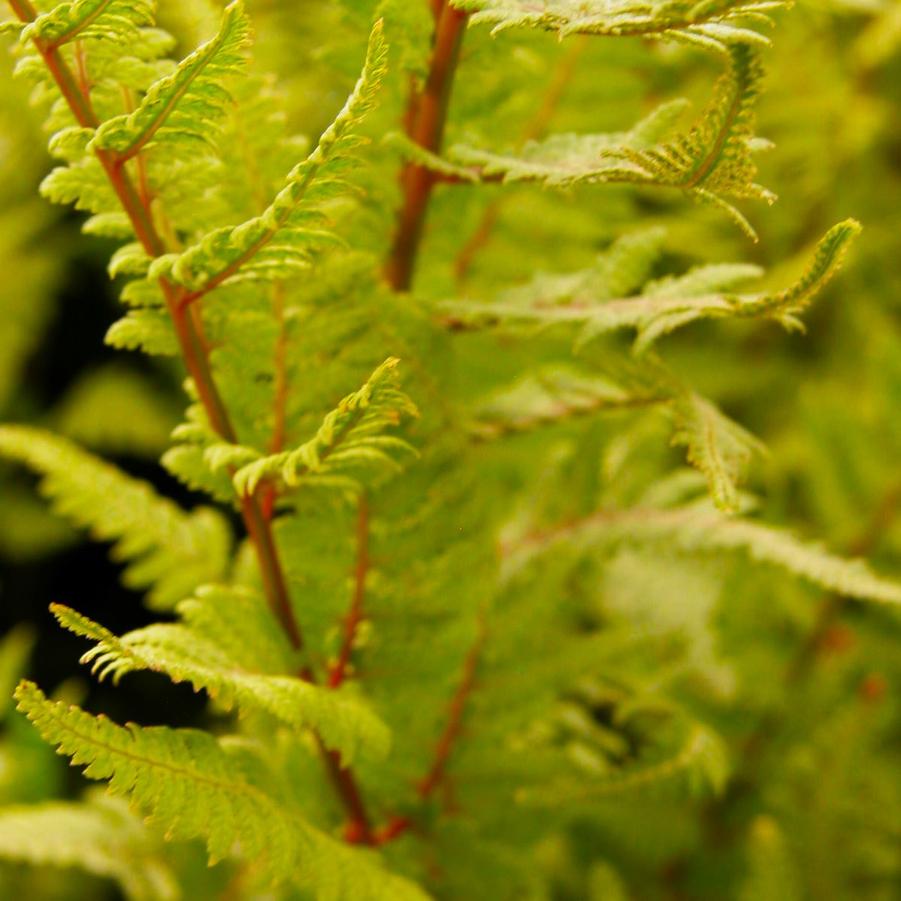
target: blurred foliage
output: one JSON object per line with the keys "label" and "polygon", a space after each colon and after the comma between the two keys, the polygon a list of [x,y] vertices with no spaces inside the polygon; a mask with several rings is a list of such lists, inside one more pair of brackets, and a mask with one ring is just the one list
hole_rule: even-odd
{"label": "blurred foliage", "polygon": [[[776,568],[733,554],[686,553],[670,536],[644,541],[613,542],[591,558],[560,545],[542,570],[507,574],[492,614],[506,639],[490,657],[455,764],[452,806],[464,813],[388,847],[385,857],[440,898],[896,900],[901,885],[901,627],[895,613],[786,579]],[[855,217],[865,226],[841,275],[805,316],[806,336],[752,320],[698,323],[664,339],[662,354],[674,378],[727,412],[769,448],[751,456],[739,503],[763,520],[849,556],[867,558],[884,574],[901,578],[901,5],[896,0],[801,0],[776,15],[755,132],[774,144],[759,160],[758,181],[780,195],[774,206],[740,203],[759,240],[756,245],[716,208],[630,185],[579,185],[561,193],[526,183],[440,186],[434,196],[415,297],[438,303],[455,296],[480,302],[523,283],[589,269],[600,253],[637,228],[662,228],[661,254],[638,285],[721,260],[754,263],[766,271],[760,290],[781,289],[803,270],[816,244],[835,222]],[[507,540],[591,515],[595,509],[669,508],[704,495],[703,480],[669,446],[673,425],[652,409],[579,416],[548,429],[522,429],[457,462],[452,441],[427,462],[426,474],[404,476],[435,505],[460,502],[445,523],[414,527],[426,515],[403,498],[389,511],[413,529],[400,533],[394,524],[373,540],[380,556],[374,594],[394,614],[407,601],[417,613],[410,632],[390,623],[371,647],[397,655],[398,673],[379,673],[369,696],[404,744],[381,772],[380,808],[407,791],[440,728],[443,701],[478,628],[473,625],[491,565],[486,535]],[[111,246],[56,212],[35,194],[50,162],[26,85],[0,66],[0,419],[49,429],[170,485],[155,464],[179,419],[179,366],[170,358],[99,350],[115,313],[84,272],[102,269]],[[0,738],[0,896],[44,899],[260,897],[252,879],[234,860],[206,870],[203,848],[192,842],[160,842],[160,830],[66,775],[62,762],[7,704]],[[625,132],[659,105],[681,95],[693,102],[680,123],[704,109],[722,61],[694,47],[511,30],[467,32],[447,127],[447,145],[504,148],[512,153],[555,132]],[[456,421],[458,408],[517,412],[522,401],[547,403],[548,383],[557,386],[571,344],[551,333],[460,333],[449,412],[430,379],[446,364],[423,325],[372,289],[364,268],[321,264],[321,289],[298,288],[294,301],[311,330],[294,336],[299,371],[315,399],[297,405],[294,439],[303,436],[399,342],[418,365],[411,394],[427,410],[420,435]],[[288,132],[311,142],[330,124],[359,71],[372,17],[384,14],[394,69],[369,129],[369,168],[360,212],[334,212],[351,246],[382,256],[389,244],[403,144],[383,139],[401,120],[409,78],[422,73],[432,24],[410,0],[289,3],[249,0],[256,35],[254,72],[275,72]],[[321,605],[307,631],[328,650],[344,603],[327,590],[353,569],[352,547],[329,536],[353,534],[352,517],[338,504],[300,508],[280,533],[291,581]],[[59,550],[83,539],[46,511],[28,476],[6,463],[0,473],[0,557],[56,564]],[[300,743],[281,737],[275,750],[286,797],[338,828]],[[223,3],[160,0],[159,23],[176,37],[178,58],[215,32]],[[62,343],[53,332],[80,320],[62,305],[96,307],[77,341],[96,349],[48,376],[45,355]],[[29,664],[34,635],[21,625],[0,647],[0,698],[7,699]],[[533,701],[534,726],[507,733],[508,701],[547,663],[548,692]],[[16,817],[49,812],[48,826],[29,821],[49,847],[62,815],[85,848],[40,857]],[[572,634],[600,634],[605,639],[572,661],[566,685],[547,662]],[[431,617],[443,631],[433,668],[411,669],[404,649],[421,640]],[[361,318],[322,321],[307,313],[352,297]],[[212,322],[249,359],[256,347],[242,343],[242,322]],[[623,342],[601,343],[589,356],[601,377]],[[240,550],[229,578],[256,585],[247,550]],[[460,482],[429,496],[429,473],[449,473]],[[228,490],[222,467],[189,486]],[[441,568],[431,595],[416,582],[430,562]],[[76,703],[87,689],[65,681],[53,696]],[[226,386],[238,398],[246,371],[235,367]],[[238,742],[269,725],[250,715]],[[558,382],[517,380],[546,366]],[[545,769],[554,777],[535,786],[522,772]],[[513,753],[509,768],[495,759],[497,747]],[[336,360],[322,346],[347,341]],[[487,547],[457,549],[472,534]]]}

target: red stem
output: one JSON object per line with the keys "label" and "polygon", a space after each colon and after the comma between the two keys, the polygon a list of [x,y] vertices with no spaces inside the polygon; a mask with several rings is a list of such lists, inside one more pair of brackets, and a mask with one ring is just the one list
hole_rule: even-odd
{"label": "red stem", "polygon": [[333,688],[339,687],[346,677],[352,654],[359,626],[363,619],[365,596],[365,584],[370,565],[369,554],[369,515],[367,498],[361,494],[358,503],[358,511],[356,528],[357,556],[354,578],[354,587],[351,605],[344,622],[344,635],[338,658],[330,672],[328,683]]}
{"label": "red stem", "polygon": [[477,671],[483,647],[488,636],[484,614],[480,614],[478,621],[478,630],[476,638],[464,661],[461,679],[448,707],[448,718],[443,732],[437,743],[432,765],[426,775],[417,786],[418,795],[425,801],[445,780],[448,763],[456,743],[462,732],[464,715],[467,702],[475,685]]}
{"label": "red stem", "polygon": [[[446,782],[448,766],[453,752],[463,732],[463,721],[468,701],[475,687],[478,668],[483,648],[487,639],[487,621],[483,610],[479,615],[477,635],[464,661],[460,680],[448,706],[447,722],[436,745],[432,763],[426,774],[415,787],[421,801],[426,801]],[[413,819],[398,815],[389,819],[386,824],[373,834],[374,845],[384,845],[401,836],[413,826]]]}
{"label": "red stem", "polygon": [[[432,153],[439,153],[442,143],[448,105],[468,14],[456,9],[445,1],[437,18],[435,40],[427,79],[422,93],[411,110],[409,136],[415,143]],[[401,178],[404,199],[399,215],[393,244],[385,266],[385,278],[395,291],[408,291],[411,285],[414,267],[422,237],[426,213],[435,179],[430,170],[418,163],[410,162],[404,168]]]}

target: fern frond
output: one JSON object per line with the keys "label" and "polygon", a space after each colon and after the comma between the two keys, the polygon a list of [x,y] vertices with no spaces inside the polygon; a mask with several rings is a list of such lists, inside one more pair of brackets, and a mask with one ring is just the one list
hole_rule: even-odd
{"label": "fern frond", "polygon": [[807,309],[812,301],[841,268],[849,248],[862,230],[861,224],[852,218],[835,225],[818,243],[811,261],[798,281],[782,291],[757,297],[737,297],[738,315],[753,317],[763,317],[773,319],[789,330],[803,330],[803,324],[797,317]]}
{"label": "fern frond", "polygon": [[713,404],[693,391],[685,390],[676,393],[669,406],[674,425],[673,444],[687,447],[687,460],[704,474],[713,500],[717,507],[727,512],[736,512],[740,506],[737,486],[755,452],[764,452],[764,447],[755,437],[725,415]]}
{"label": "fern frond", "polygon": [[495,393],[476,407],[472,433],[483,439],[496,438],[504,435],[531,431],[546,425],[557,425],[581,417],[608,410],[619,410],[645,406],[666,401],[668,396],[653,393],[627,390],[606,379],[594,377],[569,369],[547,367],[520,379],[513,385]]}
{"label": "fern frond", "polygon": [[624,544],[664,544],[673,551],[692,554],[727,552],[739,553],[758,563],[769,564],[799,577],[818,587],[847,597],[891,605],[901,605],[901,585],[877,575],[861,560],[838,557],[817,545],[803,541],[786,531],[749,520],[730,517],[699,504],[677,508],[657,509],[637,507],[622,511],[600,512],[574,525],[534,535],[521,544],[511,546],[508,556],[508,576],[537,554],[542,554],[567,539],[584,548],[604,549]]}
{"label": "fern frond", "polygon": [[309,249],[333,238],[321,228],[323,202],[333,194],[343,164],[361,140],[354,129],[375,103],[385,70],[387,52],[382,25],[379,21],[373,28],[362,74],[340,113],[323,134],[312,153],[289,174],[286,185],[261,215],[239,225],[217,229],[180,254],[161,257],[151,269],[153,277],[165,275],[189,289],[196,298],[227,282],[250,279],[257,280],[285,279],[308,265]]}
{"label": "fern frond", "polygon": [[0,427],[0,455],[22,463],[43,476],[42,491],[53,500],[56,511],[79,526],[88,529],[96,540],[114,542],[113,556],[129,563],[123,575],[124,584],[136,589],[149,589],[149,604],[160,609],[170,608],[200,585],[220,578],[227,568],[231,539],[227,523],[217,511],[203,506],[188,514],[169,500],[158,496],[149,484],[130,477],[64,439],[34,428],[8,425]]}
{"label": "fern frond", "polygon": [[[404,418],[419,415],[410,398],[399,389],[395,370],[399,362],[396,358],[390,358],[372,374],[363,387],[344,398],[338,406],[328,414],[314,437],[294,450],[258,459],[240,467],[233,478],[238,494],[247,495],[253,493],[262,481],[274,481],[289,488],[305,484],[334,485],[356,491],[363,476],[370,479],[395,473],[400,467],[399,460],[417,453],[406,441],[386,433],[399,425]],[[235,458],[227,455],[223,462],[233,465]]]}
{"label": "fern frond", "polygon": [[[118,637],[105,628],[69,608],[56,604],[50,608],[63,627],[97,644],[81,658],[101,680],[109,676],[116,681],[129,672],[145,670],[164,673],[175,683],[189,682],[196,691],[203,690],[227,709],[236,705],[243,710],[264,710],[293,728],[314,730],[328,747],[339,752],[346,766],[361,754],[384,758],[390,746],[390,734],[384,723],[364,704],[349,694],[321,687],[299,678],[246,670],[202,631],[183,624],[155,624]],[[265,611],[259,606],[247,612],[259,617]]]}
{"label": "fern frond", "polygon": [[757,51],[744,43],[729,48],[730,67],[716,85],[709,106],[690,130],[653,146],[648,146],[647,130],[640,125],[632,132],[622,136],[560,135],[527,146],[522,156],[501,156],[465,147],[452,148],[451,157],[455,162],[481,168],[485,176],[501,177],[505,181],[532,181],[554,186],[588,183],[624,183],[681,190],[699,199],[710,201],[726,210],[752,238],[756,237],[748,221],[724,198],[754,198],[772,203],[776,196],[753,181],[757,171],[752,154],[758,145],[754,135],[754,106],[763,72]]}
{"label": "fern frond", "polygon": [[0,858],[43,866],[72,867],[115,880],[130,901],[176,901],[180,896],[174,875],[165,864],[150,834],[138,818],[131,814],[122,802],[98,800],[92,803],[47,802],[33,805],[0,808]]}
{"label": "fern frond", "polygon": [[162,727],[118,726],[103,716],[93,716],[78,708],[50,700],[31,682],[21,682],[16,692],[19,708],[32,721],[42,736],[77,766],[83,766],[88,779],[108,780],[109,790],[148,810],[168,839],[204,839],[211,862],[225,859],[238,847],[242,858],[256,862],[273,881],[292,880],[310,889],[320,901],[425,901],[426,895],[413,884],[382,869],[372,854],[342,845],[306,822],[299,813],[265,790],[266,772],[245,745],[221,742],[204,732],[188,729],[175,730]]}
{"label": "fern frond", "polygon": [[240,0],[235,0],[224,11],[219,33],[181,62],[173,73],[161,79],[151,86],[134,112],[107,120],[97,130],[90,144],[90,148],[113,152],[120,161],[130,159],[150,144],[207,141],[225,114],[226,106],[232,99],[223,84],[228,78],[242,72],[246,60],[243,51],[249,41],[250,25]]}
{"label": "fern frond", "polygon": [[155,0],[75,0],[57,4],[54,8],[40,15],[22,31],[22,40],[36,40],[45,49],[58,48],[77,39],[86,40],[97,39],[124,44],[134,41],[139,35],[142,27],[153,25]]}
{"label": "fern frond", "polygon": [[[838,271],[851,243],[861,230],[855,220],[848,220],[832,228],[819,243],[804,274],[788,288],[774,293],[740,294],[716,290],[757,274],[755,267],[705,267],[680,279],[652,283],[641,296],[613,299],[592,296],[590,291],[570,292],[564,295],[543,295],[547,282],[544,276],[514,294],[504,294],[495,302],[447,302],[441,309],[467,322],[532,322],[548,325],[582,325],[576,344],[581,346],[600,335],[624,328],[636,329],[635,351],[646,352],[658,338],[703,318],[757,318],[774,320],[790,330],[801,326],[798,317]],[[700,287],[708,293],[691,294]]]}
{"label": "fern frond", "polygon": [[[558,133],[541,140],[530,141],[517,153],[500,153],[462,144],[453,145],[448,152],[449,163],[433,163],[428,167],[440,172],[443,165],[473,175],[477,173],[485,180],[500,180],[506,183],[523,182],[536,182],[547,186],[564,188],[581,183],[603,183],[616,180],[617,170],[606,163],[606,154],[625,147],[639,149],[651,147],[671,130],[688,106],[682,99],[662,104],[628,131],[597,134]],[[428,166],[428,157],[422,157],[416,161]]]}
{"label": "fern frond", "polygon": [[494,33],[513,27],[535,27],[557,32],[561,37],[578,33],[617,37],[630,36],[687,40],[720,49],[735,42],[766,42],[766,38],[748,27],[748,23],[769,24],[765,14],[786,5],[780,0],[714,0],[700,4],[694,0],[594,0],[546,0],[536,3],[525,0],[453,0],[453,6],[472,12],[472,22],[492,24]]}
{"label": "fern frond", "polygon": [[701,723],[694,723],[681,747],[671,756],[661,761],[641,766],[625,767],[623,771],[594,779],[521,791],[516,800],[524,805],[549,806],[591,803],[611,796],[649,791],[677,779],[684,779],[692,795],[700,795],[706,792],[720,794],[726,783],[730,769],[725,746],[717,734]]}

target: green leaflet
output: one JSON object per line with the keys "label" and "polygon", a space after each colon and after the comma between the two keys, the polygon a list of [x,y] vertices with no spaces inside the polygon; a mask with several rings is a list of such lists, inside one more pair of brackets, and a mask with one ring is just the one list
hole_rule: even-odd
{"label": "green leaflet", "polygon": [[511,546],[508,555],[508,575],[516,572],[535,555],[542,554],[568,540],[584,548],[602,548],[625,544],[652,544],[663,541],[671,550],[692,554],[726,552],[743,554],[755,562],[772,565],[795,575],[823,589],[848,597],[890,605],[901,605],[901,585],[877,575],[861,560],[838,557],[816,545],[802,541],[783,530],[741,518],[732,518],[699,505],[668,509],[635,508],[622,511],[602,511],[575,524],[534,536],[520,544]]}
{"label": "green leaflet", "polygon": [[800,901],[804,896],[795,861],[790,851],[789,842],[779,824],[773,817],[761,813],[750,824],[745,874],[737,901],[756,901],[761,898],[779,898],[785,901]]}
{"label": "green leaflet", "polygon": [[90,803],[52,802],[0,808],[0,856],[10,861],[57,867],[75,867],[116,881],[129,901],[176,901],[180,896],[174,875],[162,860],[159,847],[142,823],[123,803],[108,799],[96,798]]}
{"label": "green leaflet", "polygon": [[288,174],[287,182],[263,214],[238,225],[215,230],[180,254],[165,256],[156,261],[150,272],[153,277],[169,276],[199,297],[224,283],[240,279],[284,279],[308,265],[310,251],[324,242],[334,241],[329,232],[322,229],[320,204],[332,195],[343,160],[360,142],[354,128],[374,104],[385,71],[387,51],[381,22],[377,22],[371,33],[366,59],[361,76],[341,111],[320,138],[315,149]]}
{"label": "green leaflet", "polygon": [[[637,353],[645,352],[660,337],[703,318],[753,318],[772,319],[790,330],[801,327],[798,316],[838,271],[851,243],[860,232],[860,225],[852,219],[837,225],[820,241],[806,270],[796,282],[782,291],[753,294],[736,294],[716,290],[721,286],[729,286],[757,273],[752,267],[706,267],[681,279],[651,284],[642,296],[614,299],[592,296],[592,291],[570,291],[558,296],[546,291],[546,280],[542,279],[510,296],[502,296],[498,302],[449,302],[442,305],[444,310],[467,321],[512,322],[533,322],[546,325],[573,324],[582,326],[577,343],[580,347],[597,336],[623,328],[634,328],[638,333],[634,346]],[[706,292],[691,297],[700,286]]]}
{"label": "green leaflet", "polygon": [[707,480],[711,495],[717,507],[728,512],[736,512],[740,506],[737,484],[741,479],[754,453],[764,449],[762,444],[751,434],[727,417],[713,404],[694,392],[685,390],[676,392],[669,406],[675,429],[672,442],[687,447],[687,460],[702,472]]}
{"label": "green leaflet", "polygon": [[[263,710],[294,728],[314,730],[328,747],[339,752],[346,766],[362,755],[381,758],[388,753],[391,738],[387,728],[363,703],[346,693],[318,686],[298,678],[247,669],[201,630],[185,624],[155,624],[118,637],[100,625],[66,607],[54,604],[52,611],[62,625],[74,633],[95,641],[96,645],[81,658],[101,680],[109,675],[116,681],[129,672],[148,670],[165,673],[175,682],[188,682],[197,690],[203,690],[226,707]],[[253,619],[270,616],[261,601],[244,605],[244,621],[236,620],[232,625],[234,631],[246,630],[245,638],[253,639]]]}
{"label": "green leaflet", "polygon": [[149,355],[174,357],[178,354],[178,344],[168,315],[165,311],[154,309],[140,309],[130,311],[110,326],[105,337],[105,343],[120,350],[141,350]]}
{"label": "green leaflet", "polygon": [[548,0],[539,4],[523,0],[453,0],[454,6],[472,12],[473,22],[494,25],[493,32],[515,27],[537,27],[557,32],[561,36],[580,33],[608,36],[640,36],[686,40],[719,50],[735,42],[766,43],[765,37],[747,27],[747,23],[770,24],[765,13],[785,6],[783,0],[710,0],[700,3],[695,0],[601,0]]}
{"label": "green leaflet", "polygon": [[152,382],[142,375],[116,362],[94,370],[73,384],[56,410],[53,418],[55,427],[72,440],[97,452],[130,455],[153,459],[167,446],[173,426],[177,419],[177,409],[169,398],[160,396]]}
{"label": "green leaflet", "polygon": [[244,50],[250,39],[250,25],[240,0],[235,1],[225,8],[219,33],[181,62],[173,73],[162,78],[151,86],[134,112],[108,120],[99,127],[89,146],[94,149],[114,152],[120,160],[130,159],[151,143],[209,141],[224,113],[231,96],[222,82],[242,71],[245,64]]}
{"label": "green leaflet", "polygon": [[53,500],[56,511],[79,526],[90,530],[94,539],[115,542],[113,552],[115,558],[130,562],[123,575],[124,583],[134,589],[149,589],[148,601],[154,608],[167,609],[192,592],[197,585],[218,579],[225,572],[231,541],[227,523],[217,511],[203,506],[188,514],[169,500],[158,496],[149,484],[130,477],[64,439],[38,429],[9,425],[0,427],[0,455],[21,462],[43,476],[42,491]]}
{"label": "green leaflet", "polygon": [[53,9],[40,15],[22,31],[22,39],[42,42],[45,46],[58,47],[76,40],[100,39],[125,44],[133,41],[139,36],[140,28],[154,24],[154,0],[76,0],[57,4]]}
{"label": "green leaflet", "polygon": [[754,317],[762,315],[777,321],[789,330],[803,330],[803,324],[797,318],[840,269],[851,245],[863,229],[858,221],[850,219],[835,225],[817,245],[813,258],[801,278],[783,291],[754,298],[739,298],[738,307],[741,315]]}
{"label": "green leaflet", "polygon": [[292,880],[311,889],[319,901],[423,901],[425,894],[410,883],[383,870],[370,853],[346,847],[305,822],[301,815],[265,789],[266,775],[255,755],[244,745],[217,741],[211,735],[196,730],[116,725],[103,716],[95,717],[78,708],[50,700],[31,682],[22,682],[15,693],[19,706],[46,740],[54,744],[92,779],[108,780],[109,790],[148,810],[169,839],[203,838],[212,863],[230,856],[237,842],[243,859],[256,862],[273,881]]}
{"label": "green leaflet", "polygon": [[397,459],[416,455],[415,449],[405,441],[386,432],[400,424],[403,418],[419,415],[411,400],[398,388],[395,370],[399,361],[392,357],[378,368],[361,388],[344,398],[335,410],[329,413],[313,438],[294,450],[247,462],[249,449],[213,446],[207,453],[214,468],[230,465],[241,465],[232,479],[239,494],[250,495],[264,480],[274,480],[290,488],[305,484],[334,486],[353,491],[359,491],[361,480],[369,481],[393,474],[401,467]]}

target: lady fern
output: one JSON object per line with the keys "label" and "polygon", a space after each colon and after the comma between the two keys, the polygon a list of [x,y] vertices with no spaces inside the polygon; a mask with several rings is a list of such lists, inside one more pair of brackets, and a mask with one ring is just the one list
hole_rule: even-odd
{"label": "lady fern", "polygon": [[[776,1],[539,3],[483,0],[318,4],[295,12],[323,41],[321,70],[303,96],[285,95],[251,58],[251,15],[240,0],[225,5],[216,32],[177,62],[151,2],[11,0],[19,74],[34,81],[60,165],[42,183],[43,196],[91,213],[84,230],[123,242],[108,266],[128,310],[106,335],[112,346],[179,359],[190,405],[162,465],[209,504],[187,512],[145,483],[47,431],[23,425],[0,426],[0,454],[35,471],[58,512],[112,547],[126,582],[172,618],[121,635],[62,604],[51,608],[62,626],[92,643],[81,659],[100,680],[148,670],[205,693],[217,718],[211,730],[116,724],[22,680],[15,699],[46,741],[149,817],[146,827],[93,800],[0,811],[0,856],[80,866],[118,881],[131,898],[213,897],[224,881],[226,896],[343,899],[586,897],[587,886],[629,884],[639,898],[660,896],[613,840],[596,840],[566,885],[553,868],[553,848],[587,835],[628,834],[704,803],[711,812],[731,790],[728,704],[738,677],[719,657],[717,605],[735,595],[752,611],[783,591],[796,618],[794,576],[837,597],[876,603],[871,616],[893,617],[901,587],[869,568],[750,516],[754,501],[740,486],[762,445],[665,357],[674,332],[705,319],[722,331],[776,322],[791,331],[838,269],[860,226],[849,218],[826,232],[789,288],[738,291],[762,270],[745,264],[677,263],[669,236],[690,213],[679,196],[709,201],[755,234],[731,200],[776,198],[756,182],[756,104]],[[528,78],[546,73],[559,51],[546,34],[591,43],[638,37],[676,43],[687,71],[727,65],[692,124],[680,125],[687,104],[673,99],[613,130],[598,98],[566,109],[566,82],[579,77],[573,56],[523,139],[498,139],[534,100]],[[214,871],[190,884],[159,836],[183,849],[202,841]],[[295,109],[316,106],[315,141],[291,134]],[[747,839],[754,855],[769,847],[766,820]],[[649,209],[671,229],[629,227]],[[656,44],[625,43],[634,60],[658,53]],[[217,4],[191,0],[198,22],[210,18]],[[572,130],[545,133],[561,106]],[[529,215],[500,222],[507,197]],[[669,456],[668,443],[682,446],[693,473]],[[492,239],[517,251],[491,263]],[[584,217],[563,223],[560,211],[579,204]],[[698,346],[720,331],[687,330]],[[599,238],[608,204],[620,214]],[[559,225],[560,248],[539,237]],[[279,28],[260,10],[261,33]]]}

